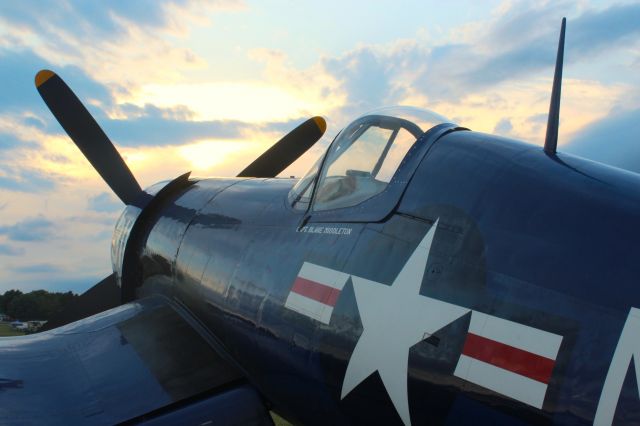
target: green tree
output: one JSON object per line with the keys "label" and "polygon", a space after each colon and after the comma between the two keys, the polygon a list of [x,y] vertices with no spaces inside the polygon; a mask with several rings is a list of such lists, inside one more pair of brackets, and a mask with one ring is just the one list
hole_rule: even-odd
{"label": "green tree", "polygon": [[70,292],[64,293],[51,293],[44,290],[37,290],[24,294],[20,294],[12,298],[7,305],[6,313],[15,318],[22,320],[47,320],[53,315],[65,309],[68,304],[79,296]]}
{"label": "green tree", "polygon": [[0,296],[0,312],[10,315],[8,313],[8,306],[9,304],[14,298],[23,294],[20,290],[9,290],[4,293],[4,294]]}

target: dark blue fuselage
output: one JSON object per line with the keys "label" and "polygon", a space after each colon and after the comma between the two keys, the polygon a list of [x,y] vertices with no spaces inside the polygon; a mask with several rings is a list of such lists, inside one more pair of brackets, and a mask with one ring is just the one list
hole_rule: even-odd
{"label": "dark blue fuselage", "polygon": [[[640,306],[639,292],[640,176],[566,155],[548,156],[538,147],[469,131],[454,131],[427,146],[409,152],[417,167],[398,179],[391,195],[383,193],[367,203],[378,205],[379,217],[363,217],[357,206],[321,215],[294,209],[286,197],[296,181],[289,179],[205,179],[193,183],[163,205],[151,220],[153,224],[139,244],[137,261],[141,282],[137,296],[159,292],[177,299],[204,324],[225,351],[280,414],[293,421],[308,424],[388,424],[401,422],[378,374],[373,374],[342,399],[341,390],[347,366],[363,328],[352,280],[348,281],[335,301],[328,325],[284,306],[304,261],[390,286],[427,232],[437,220],[438,224],[419,296],[432,298],[563,337],[539,409],[454,375],[469,330],[470,315],[463,316],[409,350],[408,395],[412,424],[547,423],[592,424],[613,355],[630,308]],[[618,399],[615,419],[635,424],[640,420],[634,373],[632,367]]]}

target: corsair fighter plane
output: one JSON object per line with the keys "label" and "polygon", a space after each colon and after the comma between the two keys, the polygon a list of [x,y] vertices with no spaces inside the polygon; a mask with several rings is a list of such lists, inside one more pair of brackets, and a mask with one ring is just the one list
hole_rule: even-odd
{"label": "corsair fighter plane", "polygon": [[344,128],[308,173],[299,180],[275,177],[323,135],[326,124],[317,116],[300,125],[234,178],[198,179],[185,175],[142,189],[105,134],[58,74],[42,70],[36,77],[37,90],[67,133],[126,206],[115,227],[112,245],[113,275],[87,292],[60,322],[79,320],[35,335],[0,340],[0,424],[272,424],[268,409],[299,425],[348,424],[545,424],[639,424],[640,288],[640,176],[556,151],[564,29],[563,21],[545,148],[475,132],[436,114],[415,108],[389,107],[363,115]]}

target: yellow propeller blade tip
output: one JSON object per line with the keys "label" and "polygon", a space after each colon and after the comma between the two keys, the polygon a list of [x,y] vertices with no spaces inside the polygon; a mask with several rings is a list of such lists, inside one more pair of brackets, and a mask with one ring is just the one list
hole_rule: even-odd
{"label": "yellow propeller blade tip", "polygon": [[317,126],[323,135],[326,130],[327,126],[326,122],[323,117],[317,116],[315,117],[313,117],[313,119]]}
{"label": "yellow propeller blade tip", "polygon": [[35,81],[36,87],[39,87],[48,80],[52,77],[55,76],[55,73],[49,70],[42,70],[37,73],[35,77]]}

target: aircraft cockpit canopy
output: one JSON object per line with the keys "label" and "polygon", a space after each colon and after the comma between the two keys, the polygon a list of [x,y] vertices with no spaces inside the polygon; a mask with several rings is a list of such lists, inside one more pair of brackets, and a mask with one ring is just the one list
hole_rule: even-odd
{"label": "aircraft cockpit canopy", "polygon": [[[320,211],[354,206],[383,191],[391,180],[411,147],[425,132],[442,123],[451,123],[447,119],[431,111],[410,107],[389,107],[372,111],[358,118],[341,131],[329,148],[326,156],[320,158],[291,191],[291,199],[296,209],[306,209],[314,196],[313,211]],[[319,179],[315,179],[321,166],[322,168]],[[314,193],[317,181],[317,189]]]}

